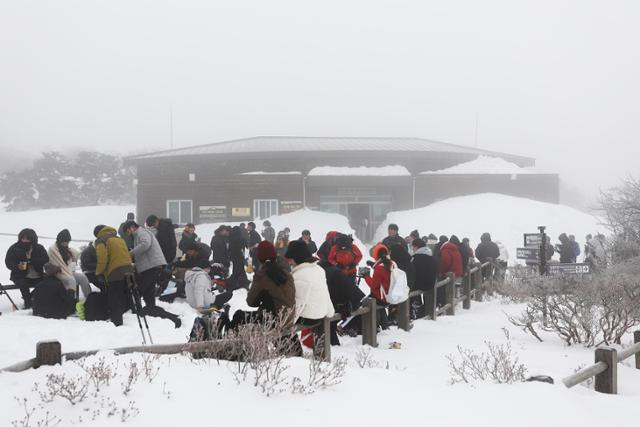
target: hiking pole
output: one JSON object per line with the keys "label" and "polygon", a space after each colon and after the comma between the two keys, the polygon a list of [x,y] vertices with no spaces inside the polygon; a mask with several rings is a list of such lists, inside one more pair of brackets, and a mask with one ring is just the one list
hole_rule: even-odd
{"label": "hiking pole", "polygon": [[14,309],[14,310],[18,311],[19,309],[13,300],[10,296],[8,292],[7,292],[4,287],[0,282],[0,295],[4,294],[5,295],[6,295],[12,305]]}
{"label": "hiking pole", "polygon": [[136,283],[132,279],[132,275],[126,275],[125,277],[129,291],[130,302],[132,303],[132,308],[135,312],[142,337],[143,345],[147,345],[146,340],[139,313],[141,309],[141,304],[136,299],[136,295],[135,297],[134,292],[133,285]]}
{"label": "hiking pole", "polygon": [[[141,298],[137,284],[137,282],[133,274],[129,276],[132,283],[131,289],[132,291],[132,297],[134,298],[134,302],[136,307],[136,313],[138,316],[138,322],[140,323],[140,316],[144,322],[146,328],[150,343],[153,344],[152,336],[151,335],[149,326],[145,315],[142,309]],[[140,326],[142,332],[142,327],[140,324]],[[143,341],[144,339],[144,332],[143,334]]]}

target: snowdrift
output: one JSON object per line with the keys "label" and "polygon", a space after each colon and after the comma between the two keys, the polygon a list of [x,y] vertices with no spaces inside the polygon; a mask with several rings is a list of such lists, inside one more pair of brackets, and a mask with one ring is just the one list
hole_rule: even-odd
{"label": "snowdrift", "polygon": [[501,158],[485,156],[479,156],[477,159],[456,165],[449,168],[433,171],[422,172],[422,174],[529,174],[536,173],[535,168],[523,168],[511,162],[509,162]]}
{"label": "snowdrift", "polygon": [[494,241],[501,241],[510,254],[509,262],[514,264],[516,249],[523,246],[523,233],[536,233],[538,225],[545,225],[553,243],[557,243],[557,236],[563,232],[575,235],[578,242],[583,246],[585,234],[605,231],[599,220],[595,217],[570,207],[492,193],[452,198],[438,202],[423,208],[389,213],[386,219],[376,231],[375,240],[380,241],[386,236],[389,223],[397,223],[403,236],[416,229],[422,234],[450,235],[455,234],[460,238],[469,237],[474,250],[483,232],[490,232]]}

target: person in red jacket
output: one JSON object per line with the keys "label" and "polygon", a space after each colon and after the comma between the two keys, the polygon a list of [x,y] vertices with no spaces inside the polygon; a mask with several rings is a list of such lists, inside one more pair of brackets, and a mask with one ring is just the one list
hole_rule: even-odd
{"label": "person in red jacket", "polygon": [[[389,256],[389,250],[384,244],[378,244],[373,250],[373,256],[376,261],[373,266],[373,276],[367,274],[363,277],[371,290],[371,294],[377,301],[377,305],[388,306],[387,302],[383,295],[388,293],[390,288],[392,261]],[[384,330],[389,328],[389,318],[385,310],[378,310],[378,322]]]}
{"label": "person in red jacket", "polygon": [[449,241],[442,245],[440,252],[440,265],[439,272],[441,277],[452,271],[457,278],[465,276],[462,261],[462,256],[456,244]]}
{"label": "person in red jacket", "polygon": [[338,268],[355,282],[358,265],[362,259],[362,253],[355,244],[354,246],[352,237],[347,235],[338,235],[335,240],[335,243],[329,254],[328,261]]}

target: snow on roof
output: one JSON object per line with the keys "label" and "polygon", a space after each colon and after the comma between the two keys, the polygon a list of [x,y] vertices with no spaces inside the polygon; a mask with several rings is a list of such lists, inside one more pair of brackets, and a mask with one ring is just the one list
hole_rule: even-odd
{"label": "snow on roof", "polygon": [[389,165],[391,166],[377,167],[367,167],[363,166],[359,167],[336,167],[326,166],[316,167],[311,170],[308,175],[311,176],[411,176],[410,172],[403,166],[397,165]]}
{"label": "snow on roof", "polygon": [[276,172],[255,171],[251,171],[253,172],[248,172],[237,174],[240,175],[301,175],[302,173],[303,172],[296,171]]}
{"label": "snow on roof", "polygon": [[537,172],[532,168],[523,168],[513,163],[497,157],[479,156],[477,159],[450,167],[445,169],[434,171],[426,171],[420,174],[492,174],[531,174]]}

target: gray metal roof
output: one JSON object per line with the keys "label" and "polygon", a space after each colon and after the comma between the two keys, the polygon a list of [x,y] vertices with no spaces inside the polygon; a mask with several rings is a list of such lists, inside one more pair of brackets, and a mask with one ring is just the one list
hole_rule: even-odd
{"label": "gray metal roof", "polygon": [[226,141],[202,145],[155,152],[141,155],[131,156],[128,160],[137,160],[220,154],[263,153],[284,152],[375,151],[382,152],[386,151],[395,152],[439,152],[482,155],[505,156],[530,161],[535,160],[530,158],[468,147],[431,140],[419,138],[385,137],[307,137],[285,136],[258,136],[249,138]]}

